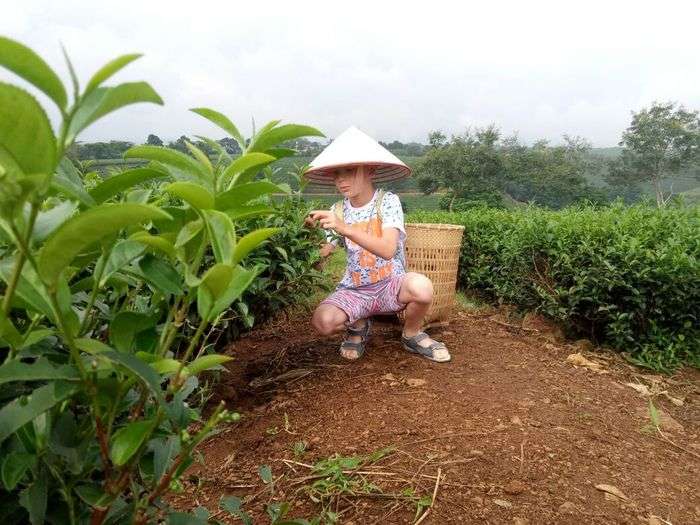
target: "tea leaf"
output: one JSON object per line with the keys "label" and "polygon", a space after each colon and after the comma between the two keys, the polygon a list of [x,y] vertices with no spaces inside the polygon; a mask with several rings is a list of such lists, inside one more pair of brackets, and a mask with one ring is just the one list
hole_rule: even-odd
{"label": "tea leaf", "polygon": [[220,263],[232,264],[231,263],[234,254],[235,234],[233,223],[229,216],[219,211],[213,210],[205,210],[203,214],[206,220],[207,227],[209,238],[216,261]]}
{"label": "tea leaf", "polygon": [[85,97],[72,119],[69,128],[66,139],[66,144],[70,144],[78,134],[92,123],[112,112],[125,106],[137,103],[146,102],[163,105],[163,101],[147,82],[133,82],[131,83],[124,83],[114,87],[97,87]]}
{"label": "tea leaf", "polygon": [[237,265],[250,252],[271,236],[279,232],[280,228],[262,228],[254,231],[244,236],[237,243],[233,255],[232,264]]}
{"label": "tea leaf", "polygon": [[35,390],[31,393],[27,402],[22,404],[18,398],[5,405],[0,410],[0,443],[20,428],[57,404],[70,397],[79,389],[79,385],[73,383],[63,382],[51,382]]}
{"label": "tea leaf", "polygon": [[0,166],[4,168],[6,172],[18,175],[50,174],[54,171],[56,158],[56,141],[49,121],[43,109],[31,95],[23,90],[14,86],[0,82]]}
{"label": "tea leaf", "polygon": [[62,224],[47,240],[39,255],[38,262],[39,274],[49,287],[55,288],[60,274],[72,261],[79,253],[90,245],[109,235],[117,232],[125,227],[137,225],[147,221],[159,218],[169,218],[168,214],[152,206],[132,203],[104,204],[85,211]]}
{"label": "tea leaf", "polygon": [[190,173],[197,176],[203,180],[208,181],[209,176],[204,167],[189,156],[176,150],[168,148],[157,146],[142,145],[131,148],[123,154],[125,158],[140,158],[159,162],[165,165],[187,173]]}
{"label": "tea leaf", "polygon": [[246,145],[245,140],[237,128],[230,119],[221,113],[208,108],[193,108],[189,110],[207,119],[231,135],[235,139],[242,151],[245,151]]}
{"label": "tea leaf", "polygon": [[10,70],[39,89],[55,102],[60,109],[64,109],[67,103],[67,96],[64,86],[56,74],[41,57],[32,50],[20,43],[5,37],[0,37],[0,65]]}
{"label": "tea leaf", "polygon": [[132,62],[143,56],[142,54],[128,54],[119,57],[107,63],[94,74],[86,86],[83,96],[85,96],[95,89],[105,81],[127,65]]}
{"label": "tea leaf", "polygon": [[128,170],[108,178],[88,192],[98,204],[102,203],[127,189],[150,180],[167,177],[167,174],[151,168],[137,168]]}
{"label": "tea leaf", "polygon": [[116,466],[122,466],[135,454],[152,430],[154,425],[151,420],[141,420],[132,422],[117,431],[113,436],[110,448],[110,458]]}
{"label": "tea leaf", "polygon": [[216,207],[218,210],[225,211],[245,204],[251,200],[272,193],[284,193],[282,189],[277,185],[267,181],[257,181],[238,185],[223,193],[216,197]]}
{"label": "tea leaf", "polygon": [[27,363],[16,360],[9,361],[0,366],[0,384],[16,381],[35,381],[58,380],[79,380],[80,377],[76,368],[71,365],[63,365],[55,366],[45,358],[40,358],[32,363]]}
{"label": "tea leaf", "polygon": [[203,356],[196,359],[187,365],[187,368],[190,374],[196,375],[203,371],[217,367],[224,363],[232,360],[233,357],[215,354]]}
{"label": "tea leaf", "polygon": [[165,187],[165,191],[174,195],[180,198],[191,206],[198,209],[203,210],[214,208],[214,197],[211,192],[201,185],[191,182],[174,182]]}
{"label": "tea leaf", "polygon": [[298,138],[309,136],[325,137],[325,135],[315,128],[308,126],[293,124],[287,124],[278,127],[274,127],[270,129],[261,129],[251,145],[248,151],[259,152],[263,152],[268,149],[281,143]]}

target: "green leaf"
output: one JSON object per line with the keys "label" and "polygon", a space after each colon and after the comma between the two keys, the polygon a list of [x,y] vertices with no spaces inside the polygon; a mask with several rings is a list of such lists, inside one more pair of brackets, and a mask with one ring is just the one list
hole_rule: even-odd
{"label": "green leaf", "polygon": [[196,138],[205,143],[219,155],[217,161],[220,162],[223,160],[229,163],[232,161],[232,157],[220,143],[216,141],[206,137],[198,135],[195,135]]}
{"label": "green leaf", "polygon": [[32,467],[36,462],[37,458],[32,454],[15,451],[11,451],[4,459],[0,468],[0,472],[3,484],[7,491],[13,491],[17,485],[23,478],[28,469]]}
{"label": "green leaf", "polygon": [[315,128],[308,126],[293,124],[288,124],[265,130],[261,130],[255,138],[248,151],[256,151],[263,152],[266,150],[286,141],[308,136],[313,136],[324,137],[325,135]]}
{"label": "green leaf", "polygon": [[139,261],[139,267],[149,283],[162,292],[168,294],[179,295],[183,293],[181,276],[175,268],[169,263],[152,255],[148,254]]}
{"label": "green leaf", "polygon": [[41,357],[32,363],[25,363],[18,360],[14,360],[6,362],[0,367],[0,384],[16,381],[34,381],[57,380],[70,380],[75,381],[80,379],[77,369],[71,365],[65,365],[55,366],[45,358]]}
{"label": "green leaf", "polygon": [[130,236],[129,239],[138,242],[162,252],[170,257],[175,260],[176,256],[175,246],[167,239],[162,236],[152,235],[146,231],[141,231]]}
{"label": "green leaf", "polygon": [[255,270],[246,270],[238,266],[234,269],[232,277],[224,293],[217,298],[209,314],[209,319],[213,319],[230,306],[232,302],[239,298],[252,283],[257,276],[259,272]]}
{"label": "green leaf", "polygon": [[63,223],[47,240],[39,255],[38,266],[40,275],[49,287],[55,287],[60,274],[72,261],[79,253],[90,245],[128,226],[134,226],[153,219],[170,217],[166,213],[152,206],[132,203],[122,203],[120,204],[103,204],[87,210]]}
{"label": "green leaf", "polygon": [[195,375],[201,372],[221,365],[226,362],[231,361],[233,357],[215,354],[210,354],[197,358],[186,366],[190,374]]}
{"label": "green leaf", "polygon": [[112,76],[130,63],[144,55],[141,54],[127,54],[119,57],[109,62],[97,71],[89,81],[85,89],[83,96],[87,95],[96,88],[100,86],[103,82]]}
{"label": "green leaf", "polygon": [[124,153],[124,158],[140,158],[157,162],[184,172],[197,176],[206,181],[210,180],[209,174],[206,172],[205,168],[191,157],[176,150],[164,147],[156,146],[143,145],[131,148]]}
{"label": "green leaf", "polygon": [[149,389],[155,397],[158,403],[164,403],[162,392],[160,385],[161,379],[158,375],[150,366],[131,354],[124,353],[111,350],[99,353],[99,357],[107,359],[116,364],[121,366],[144,383]]}
{"label": "green leaf", "polygon": [[19,500],[21,505],[28,511],[31,525],[43,525],[45,521],[45,517],[47,505],[48,493],[48,487],[47,474],[42,470],[39,475],[35,480],[34,483],[22,491]]}
{"label": "green leaf", "polygon": [[75,344],[77,348],[89,354],[94,355],[109,351],[114,351],[111,347],[102,342],[101,341],[89,338],[79,338],[75,340]]}
{"label": "green leaf", "polygon": [[5,37],[0,37],[0,65],[10,70],[39,89],[55,102],[60,109],[64,109],[67,103],[67,96],[64,86],[56,74],[41,57],[32,50],[20,43]]}
{"label": "green leaf", "polygon": [[202,278],[197,291],[198,293],[197,300],[198,314],[203,320],[207,320],[211,319],[210,314],[215,302],[226,292],[234,272],[234,268],[227,264],[217,263],[208,270]]}
{"label": "green leaf", "polygon": [[262,480],[265,484],[267,484],[271,483],[273,478],[271,468],[267,465],[261,465],[259,468],[259,474]]}
{"label": "green leaf", "polygon": [[127,240],[118,240],[110,252],[99,284],[103,288],[113,274],[124,268],[133,260],[139,256],[144,252],[144,245],[138,241],[126,239]]}
{"label": "green leaf", "polygon": [[197,159],[201,165],[203,165],[209,174],[213,176],[213,167],[209,159],[204,152],[194,145],[188,141],[185,141],[185,145],[195,159]]}
{"label": "green leaf", "polygon": [[64,157],[61,161],[51,182],[52,189],[68,197],[73,200],[78,201],[86,207],[91,207],[96,204],[93,198],[86,190],[81,176],[72,162],[68,157]]}
{"label": "green leaf", "polygon": [[80,499],[92,507],[103,507],[110,503],[115,497],[104,492],[100,486],[96,484],[92,484],[90,485],[77,485],[74,490]]}
{"label": "green leaf", "polygon": [[14,86],[0,82],[0,168],[11,174],[18,175],[51,174],[55,168],[56,156],[56,141],[48,119],[43,109],[33,97],[25,91]]}
{"label": "green leaf", "polygon": [[203,210],[214,208],[215,199],[211,192],[207,189],[199,184],[191,182],[174,182],[164,188],[165,191],[180,198],[191,206],[198,209]]}
{"label": "green leaf", "polygon": [[108,178],[88,192],[98,204],[103,202],[134,186],[138,185],[150,180],[167,177],[167,173],[150,168],[137,168],[122,172],[118,174]]}
{"label": "green leaf", "polygon": [[146,102],[162,105],[163,101],[147,82],[134,82],[132,83],[124,83],[114,87],[100,87],[96,88],[84,98],[79,108],[71,121],[66,139],[66,144],[70,144],[78,134],[92,123],[110,113],[125,106],[137,103]]}
{"label": "green leaf", "polygon": [[34,242],[41,242],[47,238],[52,232],[73,215],[77,207],[75,202],[65,201],[60,203],[53,208],[47,211],[38,213],[32,235]]}
{"label": "green leaf", "polygon": [[216,201],[216,209],[223,211],[243,205],[254,199],[258,198],[264,195],[272,193],[283,193],[283,190],[277,185],[267,181],[260,181],[241,184],[233,187],[229,190],[217,196]]}
{"label": "green leaf", "polygon": [[110,340],[116,349],[122,352],[131,352],[136,336],[140,332],[153,328],[157,322],[157,317],[138,312],[123,311],[118,313],[110,323],[109,332]]}
{"label": "green leaf", "polygon": [[191,221],[184,225],[184,226],[180,231],[176,239],[175,245],[176,249],[185,245],[195,237],[202,231],[204,225],[202,219],[196,219],[198,220]]}
{"label": "green leaf", "polygon": [[175,436],[170,436],[167,438],[161,438],[152,440],[148,445],[154,450],[154,480],[160,480],[170,466],[174,457],[179,453],[180,445],[178,438]]}
{"label": "green leaf", "polygon": [[[175,373],[180,367],[180,361],[170,358],[163,358],[148,364],[159,374],[162,375]],[[183,370],[187,371],[187,367]]]}
{"label": "green leaf", "polygon": [[219,503],[220,507],[228,512],[232,515],[241,519],[244,525],[253,525],[253,521],[251,517],[241,509],[242,502],[241,498],[234,496],[227,496],[221,498]]}
{"label": "green leaf", "polygon": [[[38,277],[30,265],[25,265],[23,269],[15,291],[16,296],[22,299],[32,310],[45,316],[55,322],[55,317],[53,309],[47,298],[45,289]],[[0,261],[0,277],[5,283],[9,283],[15,266],[15,258],[7,258]]]}
{"label": "green leaf", "polygon": [[114,433],[111,442],[109,455],[113,463],[117,466],[121,466],[127,463],[130,458],[136,453],[153,429],[155,423],[150,420],[144,420],[142,421],[135,421],[120,429]]}
{"label": "green leaf", "polygon": [[296,150],[288,148],[267,148],[266,153],[273,156],[278,159],[295,156],[298,152]]}
{"label": "green leaf", "polygon": [[207,518],[203,518],[194,514],[183,512],[170,512],[168,515],[168,525],[207,525],[208,521]]}
{"label": "green leaf", "polygon": [[219,211],[213,210],[205,210],[203,214],[206,220],[208,235],[216,261],[222,263],[231,264],[231,260],[234,252],[235,238],[235,233],[233,223],[229,216]]}
{"label": "green leaf", "polygon": [[234,250],[232,264],[236,265],[241,262],[246,255],[271,236],[277,233],[282,229],[279,228],[263,228],[252,231],[240,239],[238,241]]}
{"label": "green leaf", "polygon": [[22,344],[22,348],[27,348],[55,334],[55,330],[47,328],[40,329],[34,330],[24,336],[24,340]]}
{"label": "green leaf", "polygon": [[240,219],[256,217],[275,213],[275,209],[267,205],[261,204],[254,205],[242,205],[227,209],[225,212],[234,222]]}
{"label": "green leaf", "polygon": [[222,175],[222,178],[225,184],[232,180],[238,174],[253,168],[261,167],[275,161],[276,157],[263,153],[246,153],[237,158],[227,167]]}
{"label": "green leaf", "polygon": [[[23,346],[23,336],[17,329],[12,322],[4,313],[0,308],[0,339],[4,339],[13,348],[18,349]],[[0,365],[0,371],[4,368]]]}
{"label": "green leaf", "polygon": [[70,397],[80,388],[78,384],[66,382],[52,382],[37,389],[32,392],[27,402],[23,403],[22,398],[18,398],[7,404],[0,410],[0,443],[23,426],[42,414],[57,404]]}
{"label": "green leaf", "polygon": [[207,108],[192,108],[191,111],[200,115],[207,119],[231,135],[239,145],[242,151],[244,151],[246,146],[244,138],[237,128],[229,118],[222,114],[214,110]]}

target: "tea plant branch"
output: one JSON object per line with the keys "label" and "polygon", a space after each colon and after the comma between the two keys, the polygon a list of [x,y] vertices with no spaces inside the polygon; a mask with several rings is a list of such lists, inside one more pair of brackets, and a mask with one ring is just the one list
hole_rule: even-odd
{"label": "tea plant branch", "polygon": [[48,296],[56,318],[56,322],[62,335],[62,338],[69,350],[72,359],[77,367],[82,380],[85,381],[87,376],[86,370],[81,358],[79,350],[75,344],[74,338],[66,324],[66,323],[57,300],[57,293],[54,291],[50,291]]}
{"label": "tea plant branch", "polygon": [[[162,477],[146,499],[147,504],[150,505],[167,490],[174,476],[182,463],[207,436],[214,428],[218,424],[228,415],[224,407],[224,402],[221,402],[199,432],[191,439],[180,453],[166,473]],[[143,520],[147,517],[141,513],[137,518]],[[134,523],[147,523],[135,518]]]}
{"label": "tea plant branch", "polygon": [[94,305],[99,289],[99,284],[102,278],[107,262],[110,250],[106,250],[103,246],[102,255],[96,264],[95,272],[93,275],[93,286],[91,292],[78,333],[82,335],[86,332],[90,325],[92,317],[91,315],[91,311]]}
{"label": "tea plant branch", "polygon": [[98,414],[94,412],[94,417],[96,425],[96,433],[100,450],[100,454],[102,459],[105,471],[105,478],[109,478],[111,475],[111,462],[109,458],[108,437],[106,429],[102,420]]}
{"label": "tea plant branch", "polygon": [[[32,256],[28,248],[29,241],[31,237],[38,212],[38,206],[32,202],[29,220],[27,226],[26,238],[23,239],[13,220],[9,221],[10,228],[15,238],[16,244],[19,249],[19,254],[9,283],[3,299],[3,313],[8,317],[11,306],[11,303],[25,263],[27,259],[33,260]],[[36,267],[35,261],[32,266]]]}
{"label": "tea plant branch", "polygon": [[180,361],[178,368],[170,384],[172,391],[177,391],[180,387],[182,382],[181,378],[181,374],[186,362],[187,362],[203,333],[208,323],[204,318],[200,323],[195,333],[192,338],[184,355]]}

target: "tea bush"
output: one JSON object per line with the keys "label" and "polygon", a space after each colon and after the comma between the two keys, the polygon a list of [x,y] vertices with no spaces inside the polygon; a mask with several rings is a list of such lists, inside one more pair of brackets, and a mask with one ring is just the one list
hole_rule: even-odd
{"label": "tea bush", "polygon": [[317,269],[321,260],[319,248],[325,240],[323,232],[316,228],[304,227],[303,220],[314,205],[300,198],[289,197],[273,204],[275,214],[251,220],[241,228],[242,235],[247,229],[266,228],[277,228],[279,232],[275,235],[274,242],[264,243],[249,254],[248,261],[264,268],[258,277],[244,293],[241,298],[222,319],[220,336],[229,341],[237,337],[243,332],[273,316],[291,305],[305,305],[319,289],[329,289],[332,284],[325,273]]}
{"label": "tea bush", "polygon": [[[188,403],[198,387],[198,375],[227,361],[229,357],[207,353],[206,334],[219,324],[231,305],[266,271],[267,260],[251,260],[248,256],[281,228],[240,226],[241,222],[275,213],[266,196],[286,189],[258,176],[271,174],[271,163],[294,152],[278,146],[288,140],[321,133],[307,126],[269,122],[247,140],[227,117],[206,107],[192,110],[220,127],[239,144],[242,154],[233,160],[220,146],[215,163],[190,143],[190,155],[165,147],[139,146],[127,150],[125,157],[146,160],[146,166],[127,170],[89,187],[65,154],[85,128],[119,108],[139,102],[163,104],[156,91],[146,82],[123,83],[109,88],[103,84],[140,55],[124,55],[103,66],[82,90],[67,58],[73,84],[70,100],[62,81],[42,58],[22,44],[0,36],[0,64],[43,92],[59,111],[60,125],[56,134],[39,102],[24,89],[0,82],[0,292],[0,480],[0,515],[20,523],[158,523],[204,523],[209,517],[204,508],[191,513],[172,512],[163,496],[179,486],[179,478],[196,458],[197,447],[222,421],[235,421],[239,416],[218,405],[206,419]],[[228,500],[222,504],[235,516],[239,510]]]}
{"label": "tea bush", "polygon": [[669,370],[685,362],[700,367],[700,207],[659,209],[641,205],[630,207],[617,204],[609,207],[582,206],[553,211],[532,207],[514,210],[476,209],[458,213],[414,213],[407,218],[409,222],[453,223],[465,226],[459,272],[459,286],[482,291],[493,298],[529,309],[535,309],[566,324],[571,330],[630,353],[634,362],[659,370]]}

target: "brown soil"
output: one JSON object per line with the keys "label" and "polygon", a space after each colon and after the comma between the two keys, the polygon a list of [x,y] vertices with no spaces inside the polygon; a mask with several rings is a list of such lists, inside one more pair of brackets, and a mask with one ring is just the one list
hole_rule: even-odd
{"label": "brown soil", "polygon": [[[490,313],[457,312],[447,327],[433,330],[433,335],[446,343],[454,355],[451,364],[436,364],[405,353],[397,340],[397,328],[389,324],[376,324],[367,354],[359,362],[347,363],[337,353],[339,338],[328,340],[315,335],[304,315],[261,329],[228,349],[235,358],[214,395],[242,413],[243,420],[224,429],[204,446],[204,465],[193,470],[182,494],[175,498],[178,507],[191,509],[201,504],[216,513],[221,495],[245,497],[244,508],[254,516],[254,523],[269,523],[263,508],[272,497],[258,476],[259,465],[269,465],[276,480],[273,500],[291,502],[290,518],[318,516],[322,506],[311,501],[305,488],[314,481],[309,465],[335,454],[345,456],[364,455],[392,445],[395,451],[372,466],[362,467],[364,479],[375,484],[380,492],[347,495],[330,503],[342,513],[338,523],[414,523],[417,507],[401,495],[401,490],[412,486],[419,495],[431,496],[437,490],[434,505],[422,523],[625,523],[672,524],[700,523],[700,372],[691,369],[668,379],[628,365],[612,353],[589,353],[585,344],[552,343],[546,335],[514,326],[501,316]],[[647,397],[624,383],[643,384],[653,395],[653,404],[661,409],[661,432],[651,430]],[[583,349],[583,355],[601,366],[599,371],[570,363],[566,357]],[[295,456],[292,446],[301,440],[309,443],[306,452]],[[609,484],[623,493],[616,497],[595,486]]]}

